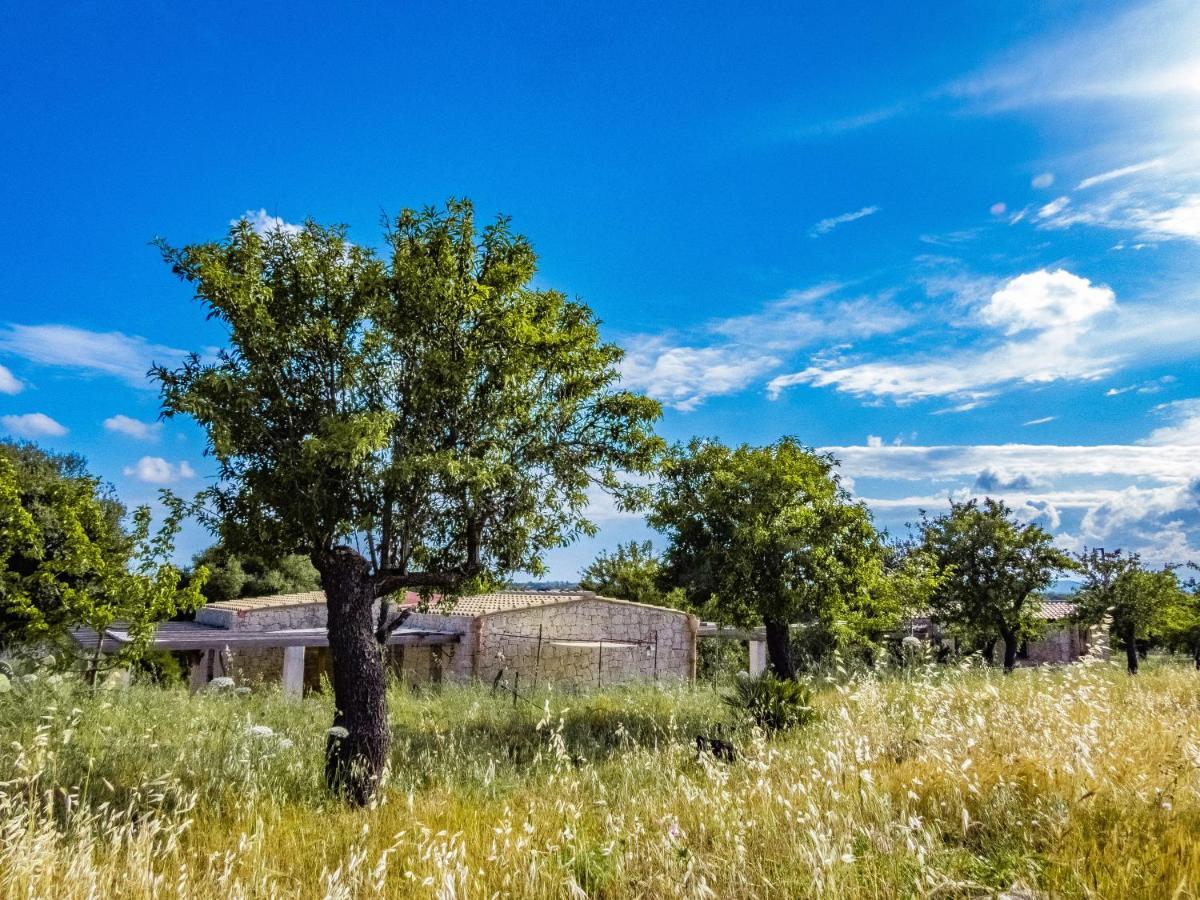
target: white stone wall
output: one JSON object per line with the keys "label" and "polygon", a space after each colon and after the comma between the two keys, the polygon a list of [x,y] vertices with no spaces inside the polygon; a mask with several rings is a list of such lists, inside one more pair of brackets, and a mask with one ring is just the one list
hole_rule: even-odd
{"label": "white stone wall", "polygon": [[321,628],[326,627],[326,608],[323,602],[245,610],[235,610],[215,605],[201,607],[196,613],[195,621],[202,624],[235,631],[261,631],[275,629]]}

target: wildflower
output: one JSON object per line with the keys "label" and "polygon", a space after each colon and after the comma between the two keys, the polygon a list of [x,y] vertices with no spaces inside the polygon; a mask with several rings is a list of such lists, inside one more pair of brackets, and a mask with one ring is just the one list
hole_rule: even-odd
{"label": "wildflower", "polygon": [[349,737],[349,731],[345,728],[341,726],[333,726],[327,730],[327,735],[338,740],[343,740]]}
{"label": "wildflower", "polygon": [[264,725],[252,725],[247,728],[247,733],[256,738],[270,738],[275,736],[273,729]]}
{"label": "wildflower", "polygon": [[233,678],[226,676],[221,676],[213,679],[209,682],[208,689],[215,692],[225,691],[234,688],[235,683]]}

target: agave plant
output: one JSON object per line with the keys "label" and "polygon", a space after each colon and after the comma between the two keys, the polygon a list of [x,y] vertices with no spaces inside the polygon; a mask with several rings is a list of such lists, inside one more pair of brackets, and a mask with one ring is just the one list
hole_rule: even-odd
{"label": "agave plant", "polygon": [[756,677],[738,677],[733,693],[724,695],[723,700],[730,707],[750,717],[761,728],[767,731],[775,731],[805,724],[815,716],[810,688],[801,682],[789,679],[780,679],[767,673]]}

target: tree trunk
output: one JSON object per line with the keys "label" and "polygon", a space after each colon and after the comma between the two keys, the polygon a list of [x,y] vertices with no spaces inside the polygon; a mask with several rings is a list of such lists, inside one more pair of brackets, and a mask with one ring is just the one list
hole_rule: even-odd
{"label": "tree trunk", "polygon": [[1009,632],[1002,635],[1004,643],[1004,654],[1003,665],[1005,674],[1010,674],[1015,667],[1019,646],[1019,642],[1016,634]]}
{"label": "tree trunk", "polygon": [[326,743],[325,779],[331,791],[358,805],[365,805],[375,796],[386,768],[390,737],[387,719],[385,675],[381,648],[376,638],[373,619],[374,589],[367,561],[350,547],[336,547],[315,560],[327,599],[328,629],[335,708],[334,722]]}
{"label": "tree trunk", "polygon": [[1138,674],[1139,664],[1139,657],[1137,645],[1135,637],[1133,633],[1127,633],[1124,637],[1128,674],[1133,675]]}
{"label": "tree trunk", "polygon": [[794,679],[795,673],[791,650],[790,627],[788,623],[775,620],[767,619],[765,623],[767,651],[771,666],[776,676],[782,679]]}
{"label": "tree trunk", "polygon": [[1200,647],[1196,647],[1193,652],[1195,669],[1200,670]]}
{"label": "tree trunk", "polygon": [[982,653],[988,665],[993,665],[995,660],[995,646],[997,642],[997,638],[990,638],[982,645]]}

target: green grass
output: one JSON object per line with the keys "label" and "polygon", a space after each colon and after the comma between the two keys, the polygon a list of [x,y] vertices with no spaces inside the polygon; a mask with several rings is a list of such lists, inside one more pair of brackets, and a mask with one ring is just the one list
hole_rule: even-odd
{"label": "green grass", "polygon": [[[519,706],[480,687],[447,687],[436,693],[392,692],[393,760],[388,787],[375,809],[349,810],[326,796],[320,784],[321,753],[332,710],[323,696],[289,703],[274,692],[196,696],[146,685],[92,697],[69,681],[0,694],[0,896],[352,897],[377,895],[470,897],[649,896],[781,897],[993,896],[1004,889],[1057,897],[1191,897],[1200,886],[1200,672],[1163,662],[1131,680],[1114,664],[1020,671],[1008,678],[989,671],[932,668],[824,682],[815,690],[816,723],[769,737],[734,721],[716,689],[648,686],[582,694],[542,694]],[[719,723],[731,729],[741,757],[732,766],[695,758],[694,737]]]}

